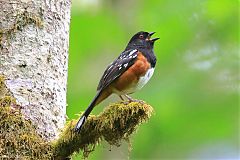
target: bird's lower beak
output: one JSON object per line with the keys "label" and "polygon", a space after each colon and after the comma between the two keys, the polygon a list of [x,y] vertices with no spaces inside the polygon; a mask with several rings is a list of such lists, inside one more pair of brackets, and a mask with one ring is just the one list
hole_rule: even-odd
{"label": "bird's lower beak", "polygon": [[152,38],[154,39],[149,39],[154,42],[155,41],[161,38]]}

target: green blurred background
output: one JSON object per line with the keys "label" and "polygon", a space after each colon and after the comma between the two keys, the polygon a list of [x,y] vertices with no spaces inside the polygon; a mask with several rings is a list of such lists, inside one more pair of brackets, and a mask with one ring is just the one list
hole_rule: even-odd
{"label": "green blurred background", "polygon": [[[139,31],[156,31],[155,37],[160,37],[155,46],[155,52],[158,59],[154,75],[148,84],[139,92],[134,94],[134,98],[145,100],[154,107],[155,113],[148,123],[142,125],[132,137],[132,151],[128,154],[128,145],[125,141],[121,147],[112,147],[105,143],[101,143],[88,159],[102,160],[121,159],[165,159],[239,159],[239,82],[240,78],[239,65],[239,0],[184,0],[180,1],[170,0],[73,0],[71,18],[68,93],[67,97],[68,105],[67,111],[69,118],[77,118],[76,114],[85,109],[95,95],[98,82],[107,65],[121,53],[132,35]],[[94,109],[93,114],[98,114],[108,103],[120,100],[117,96],[112,96]],[[73,159],[80,159],[80,155],[76,155]]]}

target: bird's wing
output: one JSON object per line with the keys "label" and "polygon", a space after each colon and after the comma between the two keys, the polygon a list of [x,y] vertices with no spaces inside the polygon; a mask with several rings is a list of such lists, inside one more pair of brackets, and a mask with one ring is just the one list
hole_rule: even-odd
{"label": "bird's wing", "polygon": [[102,77],[97,88],[97,90],[101,90],[105,88],[112,82],[126,71],[129,67],[133,65],[137,57],[138,52],[137,49],[133,49],[129,50],[122,52],[118,58],[109,65],[102,76]]}

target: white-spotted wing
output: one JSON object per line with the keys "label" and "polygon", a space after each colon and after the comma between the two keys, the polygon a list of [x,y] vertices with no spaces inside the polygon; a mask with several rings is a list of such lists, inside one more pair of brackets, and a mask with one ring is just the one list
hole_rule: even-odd
{"label": "white-spotted wing", "polygon": [[118,58],[108,66],[103,75],[101,79],[97,88],[97,90],[101,90],[105,88],[112,82],[126,71],[129,67],[133,65],[137,57],[137,55],[138,51],[135,49],[133,50],[129,50],[122,52]]}

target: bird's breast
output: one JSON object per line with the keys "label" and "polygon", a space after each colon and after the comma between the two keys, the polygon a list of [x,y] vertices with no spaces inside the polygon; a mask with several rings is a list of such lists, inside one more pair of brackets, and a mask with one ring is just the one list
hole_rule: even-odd
{"label": "bird's breast", "polygon": [[151,67],[151,65],[147,59],[143,54],[139,53],[138,52],[138,56],[136,62],[129,68],[115,81],[113,91],[114,92],[118,94],[129,94],[134,92],[142,88],[149,80],[152,76],[154,71],[154,68]]}

